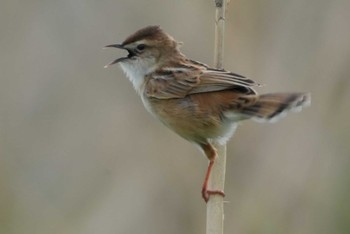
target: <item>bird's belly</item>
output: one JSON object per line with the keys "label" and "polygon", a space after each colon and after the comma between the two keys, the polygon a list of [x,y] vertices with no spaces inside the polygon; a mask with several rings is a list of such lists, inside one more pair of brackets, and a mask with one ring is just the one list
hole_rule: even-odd
{"label": "bird's belly", "polygon": [[237,124],[223,120],[219,114],[204,110],[200,110],[196,104],[197,103],[192,102],[190,98],[170,99],[163,99],[143,98],[144,104],[147,110],[160,120],[164,124],[179,135],[188,140],[197,143],[204,143],[210,140],[218,141],[221,143],[225,143],[232,135]]}

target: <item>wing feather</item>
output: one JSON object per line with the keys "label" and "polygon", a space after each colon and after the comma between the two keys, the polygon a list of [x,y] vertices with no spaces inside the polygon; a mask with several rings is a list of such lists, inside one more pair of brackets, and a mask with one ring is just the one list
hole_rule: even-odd
{"label": "wing feather", "polygon": [[209,68],[207,65],[189,60],[186,62],[188,63],[176,64],[178,66],[165,67],[148,75],[145,90],[147,96],[161,99],[182,98],[188,95],[199,93],[220,91],[225,90],[230,90],[244,94],[257,94],[252,87],[260,85],[249,78],[227,71]]}

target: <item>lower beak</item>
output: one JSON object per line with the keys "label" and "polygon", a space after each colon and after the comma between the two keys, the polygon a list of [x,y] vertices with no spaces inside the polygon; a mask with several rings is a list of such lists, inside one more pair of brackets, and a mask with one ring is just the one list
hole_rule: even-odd
{"label": "lower beak", "polygon": [[[120,62],[124,60],[128,59],[128,57],[122,57],[120,58],[119,58],[115,60],[114,60],[108,64],[103,67],[106,68],[112,65]],[[109,47],[113,48],[124,49],[126,50],[126,48],[124,48],[124,46],[120,44],[110,44],[112,45],[108,45],[103,48],[111,48]]]}

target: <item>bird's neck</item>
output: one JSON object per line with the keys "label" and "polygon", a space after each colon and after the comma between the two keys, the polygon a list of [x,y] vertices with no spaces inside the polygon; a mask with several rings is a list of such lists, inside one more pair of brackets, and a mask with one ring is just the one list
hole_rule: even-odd
{"label": "bird's neck", "polygon": [[153,72],[157,69],[157,66],[153,65],[153,67],[150,63],[140,60],[136,60],[131,63],[127,62],[125,63],[121,63],[120,65],[122,69],[125,73],[126,75],[132,83],[135,89],[140,96],[143,92],[145,80],[145,76]]}

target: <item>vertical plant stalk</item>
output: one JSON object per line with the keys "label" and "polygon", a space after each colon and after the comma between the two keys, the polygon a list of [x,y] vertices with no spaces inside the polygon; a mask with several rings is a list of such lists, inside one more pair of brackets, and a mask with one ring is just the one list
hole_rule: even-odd
{"label": "vertical plant stalk", "polygon": [[[227,0],[215,0],[216,11],[215,24],[215,42],[214,63],[215,67],[221,69],[223,68],[224,46],[225,12],[226,4],[227,4]],[[206,234],[223,234],[224,220],[224,205],[223,207],[224,198],[220,195],[211,195],[209,200],[207,203],[207,219]],[[215,147],[217,150],[217,157],[213,166],[209,180],[209,189],[221,190],[224,191],[224,187],[226,166],[226,145],[221,145],[216,142]]]}
{"label": "vertical plant stalk", "polygon": [[226,6],[228,2],[227,0],[215,0],[216,11],[215,20],[215,30],[214,59],[214,66],[219,69],[223,69],[224,51],[224,44],[225,24],[225,14]]}

